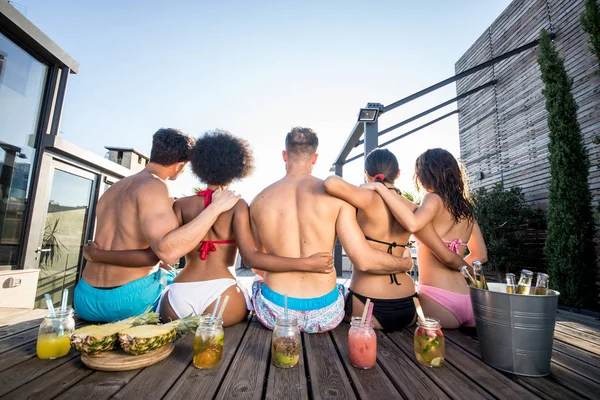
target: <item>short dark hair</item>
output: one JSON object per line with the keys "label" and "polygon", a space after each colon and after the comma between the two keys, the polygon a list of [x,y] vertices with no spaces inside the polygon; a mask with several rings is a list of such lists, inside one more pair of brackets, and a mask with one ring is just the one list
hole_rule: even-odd
{"label": "short dark hair", "polygon": [[224,186],[248,176],[254,169],[254,160],[253,153],[247,141],[243,139],[239,138],[224,130],[217,129],[205,133],[198,139],[190,152],[190,159],[192,170],[197,177],[203,182],[210,185]]}
{"label": "short dark hair", "polygon": [[166,166],[172,165],[180,162],[184,162],[188,161],[189,157],[188,153],[194,144],[194,140],[180,130],[171,128],[160,128],[153,136],[152,146],[150,158],[150,162]]}
{"label": "short dark hair", "polygon": [[318,146],[318,138],[316,132],[309,128],[299,127],[294,127],[286,136],[285,147],[288,154],[293,155],[302,155],[311,156],[316,153]]}
{"label": "short dark hair", "polygon": [[365,161],[365,171],[372,177],[374,177],[381,173],[384,177],[383,181],[377,177],[376,181],[388,182],[389,183],[394,183],[399,172],[399,165],[397,159],[394,154],[387,149],[376,149],[370,152]]}

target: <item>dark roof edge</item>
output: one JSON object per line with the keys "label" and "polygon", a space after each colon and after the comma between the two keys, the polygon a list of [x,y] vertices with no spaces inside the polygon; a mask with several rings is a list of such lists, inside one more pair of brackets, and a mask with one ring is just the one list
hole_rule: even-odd
{"label": "dark roof edge", "polygon": [[107,172],[122,178],[133,174],[132,171],[116,163],[89,151],[81,148],[57,136],[48,134],[44,134],[43,141],[43,146],[46,148],[78,161],[93,168]]}
{"label": "dark roof edge", "polygon": [[149,160],[150,157],[139,151],[133,148],[122,147],[112,146],[105,146],[105,149],[111,151],[109,150],[123,151],[127,151],[132,152],[145,158]]}
{"label": "dark roof edge", "polygon": [[22,41],[28,46],[43,57],[69,68],[73,73],[77,73],[80,65],[68,54],[16,9],[5,0],[0,0],[0,25]]}

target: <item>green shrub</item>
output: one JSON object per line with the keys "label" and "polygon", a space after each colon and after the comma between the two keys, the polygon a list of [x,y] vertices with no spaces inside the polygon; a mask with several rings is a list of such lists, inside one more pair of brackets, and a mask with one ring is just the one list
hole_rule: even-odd
{"label": "green shrub", "polygon": [[524,202],[524,196],[520,188],[505,189],[501,183],[490,189],[480,188],[472,193],[475,215],[484,237],[488,253],[488,261],[485,266],[486,275],[495,276],[497,280],[503,281],[506,273],[511,272],[517,274],[517,280],[522,269],[529,269],[535,272],[540,271],[546,271],[547,267],[543,252],[543,234],[545,227],[545,216],[543,211],[532,207]]}
{"label": "green shrub", "polygon": [[577,105],[571,92],[572,80],[566,73],[564,62],[555,49],[547,30],[541,29],[538,60],[544,85],[543,93],[546,99],[547,120],[549,131],[549,160],[551,177],[549,189],[549,198],[547,222],[547,237],[545,251],[548,261],[550,278],[561,293],[560,302],[568,306],[577,307],[597,307],[597,270],[595,246],[594,242],[595,230],[588,179],[590,163],[577,118]]}
{"label": "green shrub", "polygon": [[585,10],[580,19],[583,30],[590,35],[590,50],[597,58],[600,66],[600,7],[596,1],[597,0],[586,0],[585,6]]}

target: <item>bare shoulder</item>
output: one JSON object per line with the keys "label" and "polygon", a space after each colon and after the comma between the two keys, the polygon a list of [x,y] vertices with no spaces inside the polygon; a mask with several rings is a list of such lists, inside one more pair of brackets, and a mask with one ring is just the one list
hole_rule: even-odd
{"label": "bare shoulder", "polygon": [[443,202],[441,198],[438,194],[431,192],[429,192],[423,197],[422,204],[427,203],[439,205],[437,204],[443,204]]}

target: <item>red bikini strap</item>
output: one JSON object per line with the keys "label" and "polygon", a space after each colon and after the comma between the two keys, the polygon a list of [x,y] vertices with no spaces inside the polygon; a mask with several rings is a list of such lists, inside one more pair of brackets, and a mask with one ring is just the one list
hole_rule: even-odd
{"label": "red bikini strap", "polygon": [[210,205],[212,201],[212,195],[214,191],[213,189],[207,188],[206,190],[198,191],[197,194],[199,196],[204,196],[204,208],[208,207],[208,205]]}

